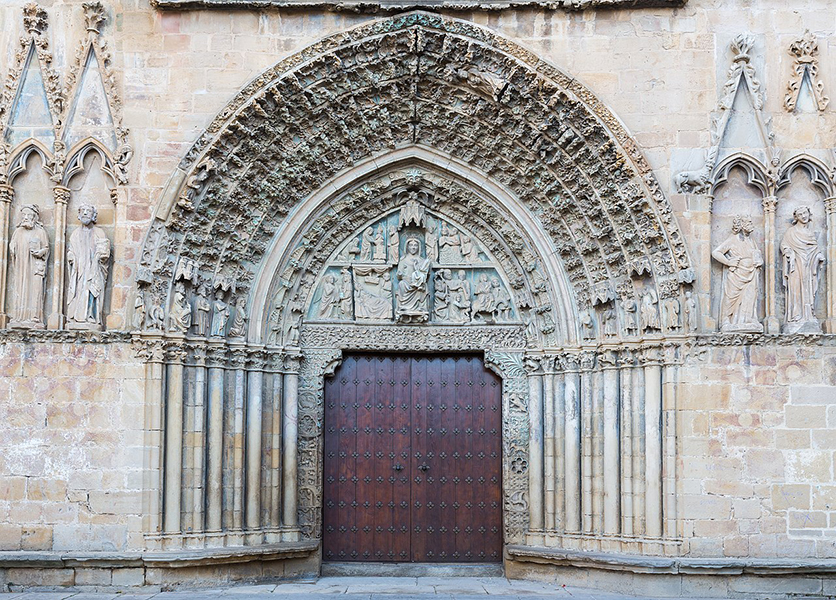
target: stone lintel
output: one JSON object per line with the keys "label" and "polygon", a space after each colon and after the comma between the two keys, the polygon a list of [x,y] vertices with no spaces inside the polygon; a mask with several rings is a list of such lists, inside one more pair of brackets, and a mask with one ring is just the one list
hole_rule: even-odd
{"label": "stone lintel", "polygon": [[510,8],[534,7],[572,11],[591,9],[677,8],[684,6],[688,0],[411,0],[224,0],[152,0],[152,5],[160,10],[205,9],[232,9],[255,10],[267,8],[315,8],[339,11],[361,12],[396,11],[417,9],[430,10],[451,10],[474,9],[497,11]]}
{"label": "stone lintel", "polygon": [[513,545],[506,548],[511,558],[518,561],[638,573],[662,573],[696,575],[731,575],[744,574],[761,575],[808,574],[831,575],[836,574],[836,559],[788,559],[784,558],[766,559],[734,558],[694,558],[682,557],[672,558],[610,553],[567,550],[533,546]]}

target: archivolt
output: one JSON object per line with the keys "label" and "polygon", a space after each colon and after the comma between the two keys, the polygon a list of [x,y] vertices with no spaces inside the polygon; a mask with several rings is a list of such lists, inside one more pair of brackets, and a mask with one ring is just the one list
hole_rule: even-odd
{"label": "archivolt", "polygon": [[636,295],[636,276],[659,289],[659,297],[678,295],[680,284],[694,279],[689,258],[671,209],[647,163],[621,124],[584,86],[517,45],[471,23],[433,14],[414,12],[377,21],[325,39],[276,65],[244,88],[191,148],[170,183],[141,255],[140,284],[149,286],[154,303],[164,306],[181,260],[204,281],[235,281],[240,293],[249,293],[273,237],[300,202],[360,162],[379,158],[402,148],[420,146],[457,159],[510,192],[546,233],[580,308]]}

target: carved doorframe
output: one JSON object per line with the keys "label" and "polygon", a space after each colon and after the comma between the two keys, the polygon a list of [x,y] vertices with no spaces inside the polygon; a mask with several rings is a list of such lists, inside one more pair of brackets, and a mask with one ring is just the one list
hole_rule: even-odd
{"label": "carved doorframe", "polygon": [[301,355],[298,396],[298,515],[303,537],[321,539],[323,498],[324,388],[325,377],[332,375],[341,362],[344,353],[356,351],[401,352],[482,352],[485,365],[502,379],[502,481],[504,544],[522,543],[529,526],[528,498],[529,422],[528,400],[529,386],[525,365],[525,327],[518,325],[475,326],[471,327],[383,325],[362,326],[348,325],[303,325],[301,335]]}

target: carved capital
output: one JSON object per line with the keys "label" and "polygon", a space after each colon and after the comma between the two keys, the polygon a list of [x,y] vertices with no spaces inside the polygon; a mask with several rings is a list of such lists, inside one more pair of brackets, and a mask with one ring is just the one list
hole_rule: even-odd
{"label": "carved capital", "polygon": [[661,347],[657,346],[646,346],[639,349],[638,360],[641,365],[646,367],[651,366],[661,366],[664,361],[664,355]]}
{"label": "carved capital", "polygon": [[765,213],[775,213],[777,204],[777,198],[771,195],[763,198],[762,203],[763,209]]}
{"label": "carved capital", "polygon": [[637,352],[633,349],[620,349],[619,352],[619,362],[620,366],[629,368],[636,366],[637,362]]}
{"label": "carved capital", "polygon": [[577,353],[566,352],[559,355],[557,359],[557,367],[564,372],[578,372],[580,368],[580,358]]}
{"label": "carved capital", "polygon": [[298,374],[301,368],[303,354],[297,350],[298,351],[290,351],[285,355],[283,367],[285,372]]}
{"label": "carved capital", "polygon": [[53,194],[54,200],[56,204],[60,204],[67,205],[70,199],[71,191],[70,189],[62,186],[55,186],[53,189]]}
{"label": "carved capital", "polygon": [[580,369],[583,371],[590,371],[595,368],[596,362],[596,352],[592,351],[584,351],[579,354]]}
{"label": "carved capital", "polygon": [[619,365],[619,354],[617,350],[612,349],[608,349],[598,353],[598,362],[602,370],[608,370],[617,368]]}
{"label": "carved capital", "polygon": [[165,359],[165,346],[162,338],[133,337],[132,344],[135,356],[141,360],[152,363],[162,363]]}
{"label": "carved capital", "polygon": [[524,354],[521,352],[498,352],[489,350],[485,352],[484,364],[504,379],[517,378],[526,376],[526,366],[524,363]]}
{"label": "carved capital", "polygon": [[206,353],[206,363],[208,367],[225,367],[227,362],[227,350],[225,346],[221,344],[211,344],[207,346]]}
{"label": "carved capital", "polygon": [[828,215],[836,213],[836,196],[832,196],[825,199],[824,202],[825,210]]}
{"label": "carved capital", "polygon": [[174,342],[167,342],[165,346],[165,361],[169,363],[183,364],[185,362],[188,355],[188,351],[186,346],[183,341],[176,341]]}

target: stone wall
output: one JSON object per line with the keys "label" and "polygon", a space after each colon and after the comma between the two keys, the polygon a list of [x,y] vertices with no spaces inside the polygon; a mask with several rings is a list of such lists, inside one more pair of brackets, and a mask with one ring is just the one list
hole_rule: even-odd
{"label": "stone wall", "polygon": [[[755,34],[751,59],[765,96],[763,115],[772,118],[773,144],[784,151],[779,163],[802,149],[829,166],[836,138],[834,110],[787,113],[783,103],[793,61],[788,46],[808,28],[818,35],[821,79],[826,93],[836,89],[835,33],[829,0],[811,0],[791,9],[767,0],[754,0],[744,5],[714,0],[690,0],[684,8],[567,12],[536,9],[453,13],[521,44],[584,83],[621,119],[650,163],[672,205],[696,269],[700,319],[704,332],[716,331],[716,297],[712,305],[712,199],[707,194],[680,194],[673,180],[683,170],[701,168],[705,149],[713,145],[711,129],[731,61],[730,41],[743,30]],[[836,558],[836,455],[836,355],[829,335],[805,339],[773,337],[732,341],[705,336],[677,375],[678,533],[683,543],[675,552],[695,557]],[[155,434],[145,414],[145,366],[126,343],[66,342],[55,336],[24,341],[10,336],[0,349],[0,550],[115,551],[145,549],[143,510],[144,477],[158,456],[148,444]],[[376,18],[370,15],[310,11],[157,11],[145,0],[108,2],[101,38],[109,45],[122,116],[134,154],[127,166],[127,180],[111,199],[102,183],[93,188],[99,203],[110,211],[102,220],[114,245],[106,329],[126,331],[143,240],[168,182],[192,143],[239,90],[264,70],[321,38]],[[82,1],[63,0],[50,4],[48,37],[61,86],[69,79],[76,50],[85,35]],[[24,1],[12,0],[1,5],[0,76],[13,71]],[[49,194],[48,184],[33,175],[38,158],[31,167],[10,183],[16,194],[14,209],[34,195]],[[749,193],[760,203],[762,193],[735,170],[727,183],[717,185],[715,202]],[[754,154],[770,150],[747,135]]]}
{"label": "stone wall", "polygon": [[145,369],[134,357],[129,344],[25,343],[0,344],[0,409],[4,429],[0,441],[0,550],[121,551],[143,547],[142,499],[145,438],[144,403]]}

